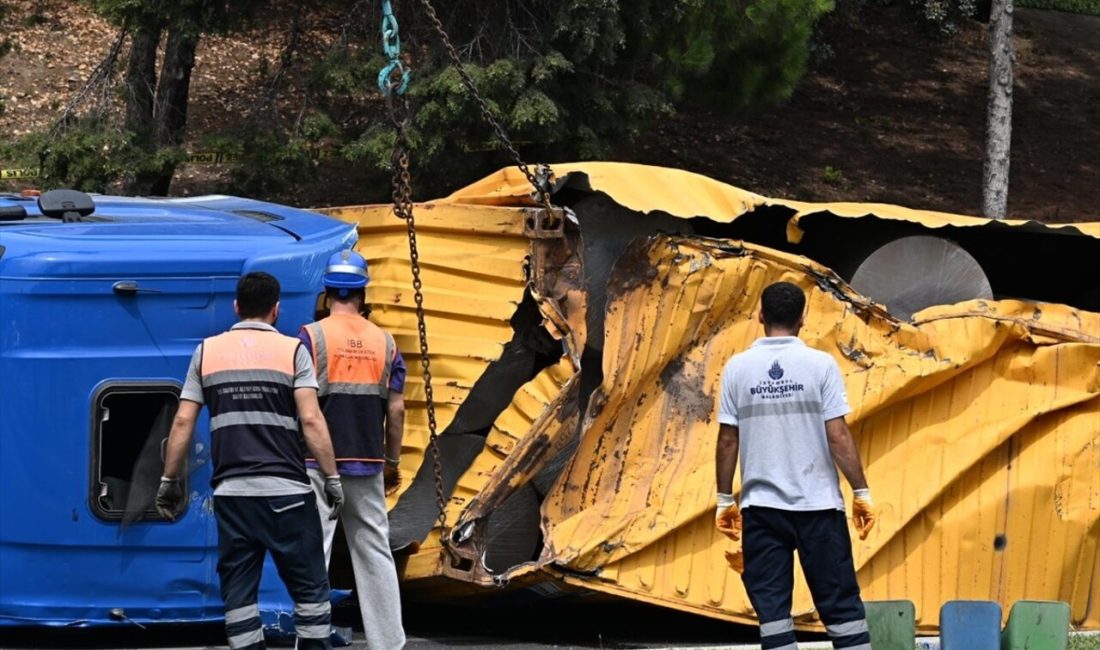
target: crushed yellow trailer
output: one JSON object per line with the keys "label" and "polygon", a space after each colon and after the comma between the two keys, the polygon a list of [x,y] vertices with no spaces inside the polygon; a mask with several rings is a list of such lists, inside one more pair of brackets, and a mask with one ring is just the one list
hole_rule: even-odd
{"label": "crushed yellow trailer", "polygon": [[[834,356],[844,372],[855,432],[880,514],[879,525],[854,551],[865,599],[912,599],[921,630],[935,631],[940,604],[949,599],[990,599],[1007,606],[1021,598],[1067,600],[1075,627],[1100,630],[1100,306],[1095,301],[1100,223],[1047,226],[1030,222],[1001,222],[869,204],[813,204],[769,199],[686,172],[624,164],[592,163],[554,166],[555,202],[571,209],[560,225],[544,220],[518,173],[507,169],[439,201],[417,205],[416,214],[441,441],[448,539],[440,541],[431,461],[423,463],[427,439],[404,226],[386,206],[335,208],[328,213],[359,224],[360,249],[370,259],[372,319],[393,332],[411,367],[403,471],[414,478],[391,502],[392,537],[407,585],[531,586],[541,582],[606,593],[729,620],[752,623],[754,615],[738,576],[725,568],[726,541],[713,529],[715,393],[723,362],[763,333],[753,317],[763,286],[783,278],[806,289],[810,309],[802,339]],[[976,289],[993,295],[920,308],[905,319],[845,281],[871,267],[874,249],[930,234],[963,251]],[[923,266],[892,269],[909,284],[925,284],[924,302],[970,281],[930,282],[938,263]],[[807,590],[799,577],[794,610],[803,627],[818,627]]]}

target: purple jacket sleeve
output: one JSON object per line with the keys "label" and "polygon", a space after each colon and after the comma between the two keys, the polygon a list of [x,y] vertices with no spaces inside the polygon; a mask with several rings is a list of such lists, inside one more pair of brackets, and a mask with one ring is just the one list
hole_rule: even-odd
{"label": "purple jacket sleeve", "polygon": [[395,348],[395,353],[393,362],[391,366],[391,373],[388,388],[392,391],[403,393],[404,389],[407,372],[406,365],[400,351]]}

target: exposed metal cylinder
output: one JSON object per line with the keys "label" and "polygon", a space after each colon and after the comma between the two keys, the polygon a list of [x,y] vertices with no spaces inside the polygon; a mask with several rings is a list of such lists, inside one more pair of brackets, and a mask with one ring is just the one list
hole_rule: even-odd
{"label": "exposed metal cylinder", "polygon": [[912,235],[893,240],[877,248],[858,265],[850,280],[852,287],[864,295],[886,305],[891,314],[902,320],[909,320],[913,314],[931,306],[956,303],[974,299],[993,299],[993,294],[986,273],[972,255],[953,241],[941,237],[925,235]]}

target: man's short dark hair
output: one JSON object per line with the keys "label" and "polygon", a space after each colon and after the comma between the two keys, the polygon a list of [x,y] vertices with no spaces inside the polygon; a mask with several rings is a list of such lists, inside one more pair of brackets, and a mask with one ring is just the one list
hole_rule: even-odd
{"label": "man's short dark hair", "polygon": [[258,318],[270,313],[280,299],[280,284],[274,276],[264,272],[251,272],[241,277],[236,287],[236,298],[239,315],[242,319]]}
{"label": "man's short dark hair", "polygon": [[763,318],[766,325],[791,329],[797,326],[804,312],[806,300],[805,295],[799,287],[789,282],[778,282],[770,285],[764,289],[761,302]]}

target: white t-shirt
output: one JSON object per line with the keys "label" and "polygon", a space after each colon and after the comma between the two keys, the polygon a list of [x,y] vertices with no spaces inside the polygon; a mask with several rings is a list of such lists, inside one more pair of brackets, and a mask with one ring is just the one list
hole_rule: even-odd
{"label": "white t-shirt", "polygon": [[798,337],[765,337],[759,339],[747,350],[732,357],[724,367],[719,402],[719,422],[739,428],[739,458],[742,469],[741,508],[759,506],[795,511],[844,509],[837,472],[826,436],[824,421],[849,414],[843,379],[835,360],[826,353],[807,347]]}

